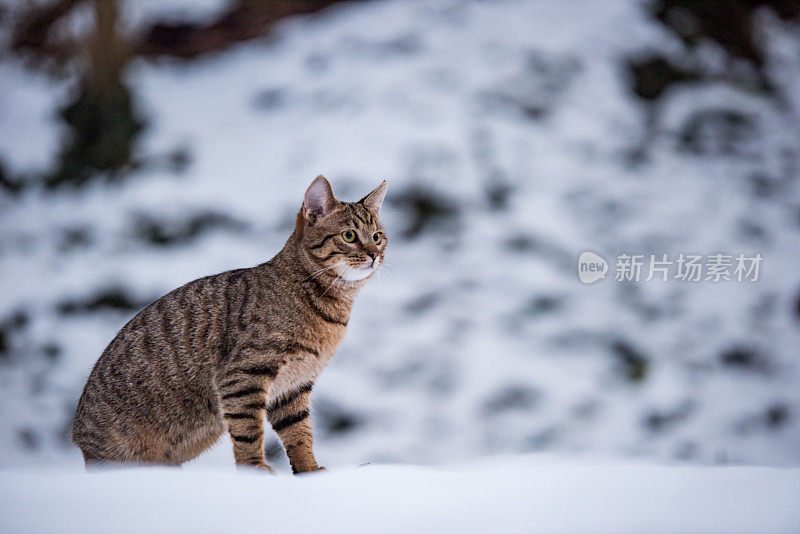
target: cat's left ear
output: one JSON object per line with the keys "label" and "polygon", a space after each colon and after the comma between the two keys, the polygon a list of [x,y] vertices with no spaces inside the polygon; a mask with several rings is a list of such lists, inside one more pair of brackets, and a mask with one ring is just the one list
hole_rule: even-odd
{"label": "cat's left ear", "polygon": [[386,194],[387,188],[387,182],[383,181],[377,188],[359,201],[361,203],[376,215],[379,215],[381,206]]}

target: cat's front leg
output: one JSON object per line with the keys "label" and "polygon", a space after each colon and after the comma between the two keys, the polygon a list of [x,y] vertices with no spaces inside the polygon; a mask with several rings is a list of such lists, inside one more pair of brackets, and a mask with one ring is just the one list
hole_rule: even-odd
{"label": "cat's front leg", "polygon": [[310,418],[311,394],[311,384],[308,384],[288,392],[277,399],[268,407],[267,418],[281,440],[291,464],[294,474],[319,470],[312,451],[312,432]]}
{"label": "cat's front leg", "polygon": [[273,471],[266,463],[264,457],[264,414],[268,389],[277,372],[275,367],[267,364],[249,364],[245,362],[228,371],[219,383],[219,393],[223,416],[233,444],[234,455],[237,466],[251,466]]}

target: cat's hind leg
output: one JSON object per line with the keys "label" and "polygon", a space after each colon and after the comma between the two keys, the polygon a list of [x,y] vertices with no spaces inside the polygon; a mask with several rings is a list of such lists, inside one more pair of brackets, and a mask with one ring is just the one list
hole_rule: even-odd
{"label": "cat's hind leg", "polygon": [[164,458],[164,463],[178,465],[190,461],[198,456],[213,445],[225,431],[222,421],[217,418],[211,419],[201,426],[184,431],[179,439],[173,441],[167,453]]}

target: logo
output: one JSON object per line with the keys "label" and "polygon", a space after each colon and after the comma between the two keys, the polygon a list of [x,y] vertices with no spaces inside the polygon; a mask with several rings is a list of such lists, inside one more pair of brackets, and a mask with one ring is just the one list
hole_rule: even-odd
{"label": "logo", "polygon": [[581,282],[585,284],[590,284],[605,278],[608,268],[608,264],[601,256],[589,251],[585,251],[580,254],[578,262],[578,276]]}

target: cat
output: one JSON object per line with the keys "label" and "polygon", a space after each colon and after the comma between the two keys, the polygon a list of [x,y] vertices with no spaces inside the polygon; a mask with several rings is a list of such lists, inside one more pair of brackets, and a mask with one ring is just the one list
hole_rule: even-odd
{"label": "cat", "polygon": [[81,449],[87,467],[103,463],[182,464],[209,448],[227,430],[232,441],[236,465],[269,469],[264,456],[264,420],[265,416],[284,446],[294,474],[319,470],[312,449],[312,431],[309,415],[312,388],[317,377],[330,360],[344,337],[355,295],[382,265],[388,239],[378,218],[387,187],[386,181],[356,203],[338,202],[328,181],[320,175],[308,187],[291,236],[274,259],[255,267],[234,270],[192,281],[151,303],[123,327],[101,355],[89,377],[79,401],[71,433],[73,442]]}

